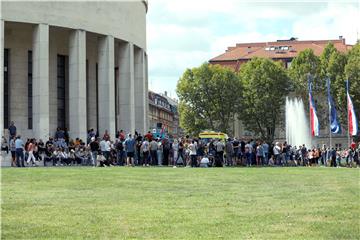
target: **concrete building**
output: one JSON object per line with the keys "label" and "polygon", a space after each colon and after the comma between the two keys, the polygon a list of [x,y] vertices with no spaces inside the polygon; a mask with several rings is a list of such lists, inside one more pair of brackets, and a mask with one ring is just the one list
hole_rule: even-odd
{"label": "concrete building", "polygon": [[179,125],[179,116],[177,103],[178,102],[168,96],[165,91],[165,94],[157,93],[149,91],[149,117],[150,129],[155,129],[160,128],[164,130],[169,136],[177,137],[181,136],[182,132]]}
{"label": "concrete building", "polygon": [[14,121],[19,134],[25,137],[32,137],[45,139],[53,135],[57,127],[67,128],[71,138],[79,137],[86,140],[87,129],[97,129],[100,135],[107,129],[113,138],[117,129],[123,129],[127,132],[146,132],[148,128],[148,74],[146,46],[146,27],[147,1],[97,1],[92,2],[78,1],[74,2],[38,1],[1,1],[0,42],[1,55],[0,82],[0,106],[0,134],[5,134],[10,121]]}

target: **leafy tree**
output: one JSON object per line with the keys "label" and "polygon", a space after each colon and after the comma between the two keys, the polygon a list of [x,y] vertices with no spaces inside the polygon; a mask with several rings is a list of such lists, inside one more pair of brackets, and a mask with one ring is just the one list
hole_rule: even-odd
{"label": "leafy tree", "polygon": [[[321,66],[320,64],[321,72],[321,77],[324,86],[326,85],[325,81],[328,77],[331,82],[331,94],[335,100],[337,104],[335,105],[338,110],[338,115],[342,124],[346,123],[346,105],[343,104],[343,96],[341,96],[341,91],[344,91],[345,81],[346,78],[345,73],[345,66],[347,62],[347,56],[336,49],[332,43],[329,43],[325,48],[320,58]],[[322,101],[322,107],[327,110],[327,101]],[[322,93],[327,97],[327,92],[325,91]]]}
{"label": "leafy tree", "polygon": [[239,74],[243,89],[243,101],[241,102],[240,117],[248,130],[252,131],[256,134],[261,136],[261,138],[271,142],[274,140],[274,135],[276,127],[280,126],[284,119],[284,114],[285,98],[289,91],[289,79],[284,69],[280,64],[268,59],[255,58],[241,66]]}
{"label": "leafy tree", "polygon": [[[352,98],[352,99],[357,116],[358,121],[360,127],[360,43],[358,42],[348,53],[348,59],[347,63],[345,67],[345,73],[346,77],[350,82],[350,87],[349,91]],[[342,102],[342,105],[346,106],[346,97],[345,84],[344,84],[342,89],[339,88],[338,93],[338,99],[337,99],[339,103]]]}
{"label": "leafy tree", "polygon": [[314,91],[318,91],[320,89],[325,89],[321,85],[319,66],[320,64],[320,60],[314,53],[312,49],[306,49],[300,52],[297,57],[292,60],[289,70],[289,76],[291,79],[291,87],[292,91],[294,91],[296,95],[301,96],[305,103],[307,99],[308,89],[308,75],[311,74],[313,81],[313,87]]}
{"label": "leafy tree", "polygon": [[187,133],[196,135],[203,130],[207,129],[229,133],[230,129],[230,124],[233,119],[239,105],[239,101],[241,94],[241,87],[240,82],[236,74],[231,69],[223,67],[219,65],[213,65],[205,63],[197,68],[187,69],[179,80],[177,87],[177,92],[180,102],[179,113],[180,111],[180,125]]}

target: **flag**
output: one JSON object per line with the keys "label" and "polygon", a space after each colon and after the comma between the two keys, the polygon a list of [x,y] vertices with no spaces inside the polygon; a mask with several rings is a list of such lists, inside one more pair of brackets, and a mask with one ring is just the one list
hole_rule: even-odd
{"label": "flag", "polygon": [[347,79],[347,101],[348,119],[348,128],[349,134],[350,136],[354,136],[357,135],[358,131],[358,125],[354,108],[349,92],[349,81]]}
{"label": "flag", "polygon": [[312,136],[319,136],[319,129],[320,129],[318,117],[317,116],[315,104],[312,95],[312,85],[310,79],[309,80],[309,96],[310,114],[310,122],[311,132]]}
{"label": "flag", "polygon": [[332,97],[330,91],[330,80],[328,77],[327,82],[328,100],[329,107],[330,123],[331,132],[337,134],[337,133],[341,133],[341,127],[338,121],[337,113],[335,105]]}

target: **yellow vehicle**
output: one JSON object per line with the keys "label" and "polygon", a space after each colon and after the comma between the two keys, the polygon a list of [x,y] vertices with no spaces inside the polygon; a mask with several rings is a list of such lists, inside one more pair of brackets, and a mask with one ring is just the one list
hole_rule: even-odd
{"label": "yellow vehicle", "polygon": [[228,140],[228,135],[224,133],[220,132],[209,131],[205,131],[199,134],[199,138],[200,138],[206,141],[207,142],[211,140],[212,139],[219,139],[225,141],[227,138]]}

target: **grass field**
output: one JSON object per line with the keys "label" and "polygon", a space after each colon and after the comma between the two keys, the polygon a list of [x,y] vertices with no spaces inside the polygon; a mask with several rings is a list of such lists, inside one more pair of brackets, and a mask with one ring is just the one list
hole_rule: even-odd
{"label": "grass field", "polygon": [[2,172],[2,239],[52,239],[56,238],[79,239],[267,239],[360,239],[360,169],[306,168],[223,168],[219,169],[149,168],[32,168],[23,169],[4,168]]}

